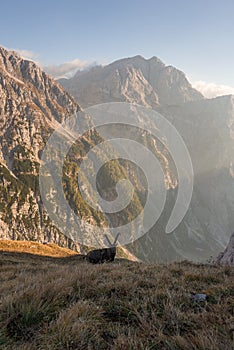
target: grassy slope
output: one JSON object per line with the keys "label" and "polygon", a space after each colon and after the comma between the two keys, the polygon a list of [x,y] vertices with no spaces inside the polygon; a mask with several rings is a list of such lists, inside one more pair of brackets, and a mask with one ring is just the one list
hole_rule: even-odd
{"label": "grassy slope", "polygon": [[[140,349],[144,350],[155,349],[213,349],[234,350],[234,268],[218,267],[207,265],[195,265],[186,262],[168,265],[150,265],[122,260],[116,260],[113,264],[89,265],[78,255],[59,257],[55,258],[24,253],[0,252],[0,349],[18,350],[77,349]],[[208,293],[208,302],[203,305],[197,305],[190,301],[190,291]]]}
{"label": "grassy slope", "polygon": [[2,240],[0,240],[0,241],[0,253],[1,251],[8,252],[16,252],[20,253],[20,252],[33,254],[45,256],[57,257],[61,257],[70,256],[76,254],[75,252],[69,249],[60,247],[57,245],[53,243],[43,244],[37,242],[25,241]]}

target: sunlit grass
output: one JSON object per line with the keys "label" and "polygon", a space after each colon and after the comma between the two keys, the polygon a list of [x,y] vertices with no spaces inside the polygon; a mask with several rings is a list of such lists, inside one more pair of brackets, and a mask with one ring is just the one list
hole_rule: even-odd
{"label": "sunlit grass", "polygon": [[[191,264],[187,262],[177,263],[169,265],[159,265],[130,262],[121,259],[109,264],[91,265],[78,256],[59,258],[13,253],[4,254],[0,253],[0,277],[1,281],[0,290],[0,349],[12,350],[87,349],[140,349],[144,350],[155,349],[215,349],[234,350],[233,334],[234,328],[234,272],[233,268]],[[207,293],[207,301],[202,304],[194,303],[190,297],[190,292]]]}

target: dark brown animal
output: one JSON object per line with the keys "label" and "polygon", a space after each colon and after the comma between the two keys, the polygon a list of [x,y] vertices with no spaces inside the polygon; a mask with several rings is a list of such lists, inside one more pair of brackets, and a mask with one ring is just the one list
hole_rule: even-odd
{"label": "dark brown animal", "polygon": [[[119,232],[116,237],[114,242],[111,247],[107,248],[99,249],[90,251],[86,256],[86,260],[91,263],[96,264],[98,264],[106,262],[113,262],[115,258],[116,252],[117,238],[118,240]],[[108,237],[106,237],[109,244],[111,245],[110,241],[109,241]]]}

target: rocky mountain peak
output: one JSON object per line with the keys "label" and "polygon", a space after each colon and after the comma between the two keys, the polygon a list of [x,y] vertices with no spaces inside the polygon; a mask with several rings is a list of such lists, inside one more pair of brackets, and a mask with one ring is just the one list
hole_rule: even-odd
{"label": "rocky mountain peak", "polygon": [[[178,105],[185,102],[199,100],[203,98],[202,94],[195,90],[188,81],[184,73],[171,66],[166,66],[160,59],[154,56],[148,60],[138,54],[137,56],[121,59],[114,62],[106,66],[93,68],[87,71],[79,72],[71,79],[61,79],[59,81],[66,90],[74,96],[76,100],[80,102],[82,107],[86,107],[95,104],[106,102],[116,102],[120,101],[133,102],[149,107],[150,104],[153,108],[160,105]],[[86,97],[89,90],[91,98]]]}
{"label": "rocky mountain peak", "polygon": [[0,63],[1,71],[10,74],[11,76],[21,80],[26,79],[25,73],[28,72],[32,72],[36,70],[38,71],[42,70],[33,61],[25,60],[16,52],[14,51],[9,51],[2,47],[0,47]]}
{"label": "rocky mountain peak", "polygon": [[129,57],[117,60],[109,64],[109,66],[115,67],[118,66],[118,67],[123,66],[131,66],[139,69],[140,68],[145,69],[143,68],[147,66],[150,65],[158,66],[158,68],[162,68],[166,66],[165,65],[160,59],[155,56],[151,57],[152,58],[147,59],[140,55],[135,55],[137,56]]}

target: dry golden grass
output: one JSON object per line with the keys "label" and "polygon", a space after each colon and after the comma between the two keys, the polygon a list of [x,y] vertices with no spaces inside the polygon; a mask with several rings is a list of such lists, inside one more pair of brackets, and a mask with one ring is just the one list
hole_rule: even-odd
{"label": "dry golden grass", "polygon": [[[234,350],[234,268],[219,267],[208,265],[196,265],[185,262],[168,265],[155,265],[117,260],[113,263],[98,265],[90,265],[79,256],[54,258],[23,253],[0,252],[0,348],[4,350],[74,350],[78,349],[87,350],[121,349],[144,350],[156,349],[169,350],[179,349],[192,350],[198,349],[209,350]],[[191,301],[190,292],[207,292],[207,303],[197,304]]]}
{"label": "dry golden grass", "polygon": [[76,254],[75,252],[71,250],[66,248],[62,248],[57,245],[53,243],[43,244],[37,242],[25,241],[0,240],[0,251],[11,252],[21,252],[34,254],[46,256],[61,257],[69,256],[72,255]]}

